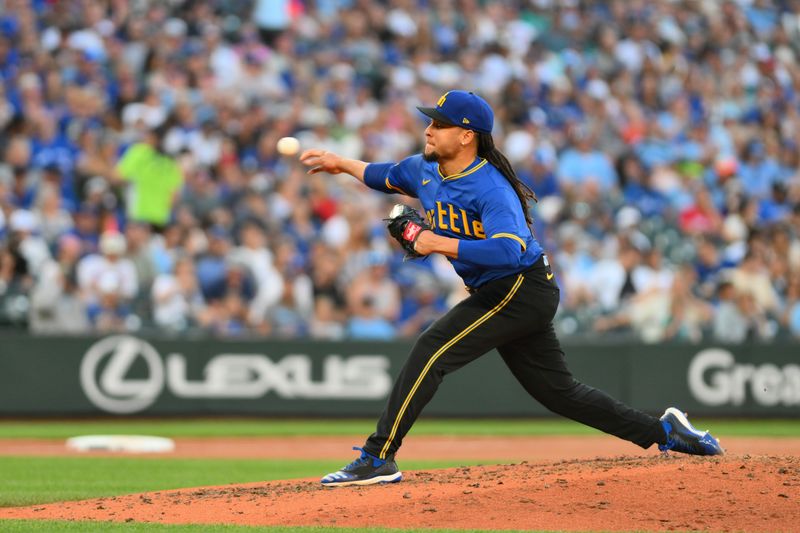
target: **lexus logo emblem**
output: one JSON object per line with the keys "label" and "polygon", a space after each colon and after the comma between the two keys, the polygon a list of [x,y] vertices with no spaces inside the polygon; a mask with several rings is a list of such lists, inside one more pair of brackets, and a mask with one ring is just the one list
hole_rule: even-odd
{"label": "lexus logo emblem", "polygon": [[[162,391],[165,381],[164,365],[157,351],[148,343],[134,337],[122,335],[105,338],[91,346],[82,360],[80,370],[80,380],[86,396],[98,407],[108,412],[126,414],[140,411],[150,406],[158,397]],[[140,356],[147,365],[147,377],[143,379],[134,379],[126,377],[130,369]],[[107,357],[107,362],[98,375],[101,364]]]}

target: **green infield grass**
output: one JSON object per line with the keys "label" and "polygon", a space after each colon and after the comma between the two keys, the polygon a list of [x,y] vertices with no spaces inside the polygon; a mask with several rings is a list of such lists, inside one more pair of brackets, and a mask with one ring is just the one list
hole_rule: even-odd
{"label": "green infield grass", "polygon": [[[116,457],[0,457],[0,506],[20,506],[188,487],[302,478],[316,478],[341,466],[341,461],[297,460],[256,460],[178,459]],[[335,533],[354,532],[361,533],[365,530],[338,528],[254,528],[230,526],[179,526],[127,523],[116,524],[105,523],[20,520],[8,521],[0,520],[0,531],[18,532],[84,532],[127,531],[201,532],[214,531],[247,533],[252,531],[277,532],[305,532],[328,531]],[[476,461],[405,461],[404,467],[411,470],[443,468],[480,463]]]}
{"label": "green infield grass", "polygon": [[[374,431],[375,420],[357,419],[334,420],[328,419],[235,419],[125,419],[49,421],[0,421],[0,438],[31,438],[60,439],[82,434],[150,434],[171,437],[247,437],[328,436],[368,435]],[[411,431],[416,435],[571,435],[596,433],[593,429],[568,420],[499,420],[495,419],[479,420],[419,420]]]}
{"label": "green infield grass", "polygon": [[[342,461],[319,460],[249,459],[201,459],[114,457],[16,457],[0,457],[0,507],[19,506],[180,488],[302,478],[318,478],[341,467]],[[420,470],[480,464],[487,461],[418,461],[410,460],[402,463],[406,470]]]}
{"label": "green infield grass", "polygon": [[[0,438],[22,438],[65,439],[76,435],[95,434],[144,434],[171,437],[247,437],[320,436],[366,436],[374,430],[375,421],[358,419],[334,420],[255,419],[116,419],[94,420],[50,420],[32,421],[0,420]],[[531,436],[599,434],[598,431],[575,422],[562,419],[456,419],[424,419],[417,422],[411,431],[413,435],[455,436],[459,435],[500,436]],[[800,437],[800,419],[738,420],[727,419],[721,420],[693,419],[692,423],[699,428],[708,428],[717,436]]]}

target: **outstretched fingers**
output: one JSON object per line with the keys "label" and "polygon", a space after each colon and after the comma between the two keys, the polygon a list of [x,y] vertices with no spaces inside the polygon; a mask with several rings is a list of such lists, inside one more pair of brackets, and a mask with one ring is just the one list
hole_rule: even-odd
{"label": "outstretched fingers", "polygon": [[305,163],[307,161],[313,158],[318,158],[327,153],[323,150],[319,149],[310,149],[303,151],[299,158],[300,161]]}
{"label": "outstretched fingers", "polygon": [[308,174],[313,174],[321,172],[325,170],[323,164],[322,157],[327,153],[325,150],[317,149],[309,149],[302,153],[299,159],[301,163],[309,167]]}

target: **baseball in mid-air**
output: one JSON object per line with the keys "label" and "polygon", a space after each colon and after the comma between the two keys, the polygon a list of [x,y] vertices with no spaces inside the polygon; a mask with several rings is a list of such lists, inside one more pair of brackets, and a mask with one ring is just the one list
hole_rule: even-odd
{"label": "baseball in mid-air", "polygon": [[291,156],[295,155],[299,152],[300,148],[300,143],[298,139],[290,136],[291,137],[283,137],[278,140],[277,145],[277,151],[282,155],[287,156]]}

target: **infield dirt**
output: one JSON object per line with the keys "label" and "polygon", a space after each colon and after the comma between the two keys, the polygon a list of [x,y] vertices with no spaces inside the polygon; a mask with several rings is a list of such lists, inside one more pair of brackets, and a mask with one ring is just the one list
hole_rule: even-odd
{"label": "infield dirt", "polygon": [[314,479],[186,489],[0,510],[0,518],[25,518],[138,522],[264,525],[316,525],[361,527],[497,529],[523,529],[577,531],[661,531],[684,530],[769,532],[800,531],[800,458],[794,456],[744,455],[704,458],[675,455],[651,455],[510,464],[425,471],[407,472],[402,483],[384,486],[325,489]]}

